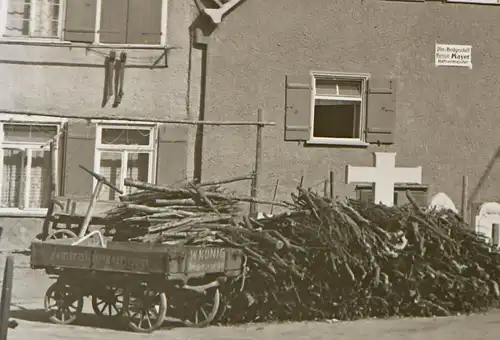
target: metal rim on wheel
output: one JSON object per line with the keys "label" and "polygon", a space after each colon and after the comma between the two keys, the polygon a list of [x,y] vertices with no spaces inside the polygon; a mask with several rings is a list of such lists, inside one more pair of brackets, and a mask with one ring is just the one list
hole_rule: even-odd
{"label": "metal rim on wheel", "polygon": [[79,314],[81,314],[83,307],[83,297],[76,292],[69,285],[56,282],[49,287],[45,295],[44,304],[45,311],[49,314],[49,320],[54,323],[59,324],[70,324],[74,322]]}
{"label": "metal rim on wheel", "polygon": [[148,287],[140,287],[142,288],[127,293],[126,296],[127,316],[129,320],[128,325],[133,331],[143,333],[149,333],[159,328],[163,323],[165,319],[167,308],[167,301],[166,294],[163,292],[156,291]]}
{"label": "metal rim on wheel", "polygon": [[214,292],[212,297],[209,293],[206,297],[196,308],[189,318],[183,320],[184,325],[191,327],[202,327],[206,326],[214,319],[217,314],[220,304],[220,293],[217,287]]}
{"label": "metal rim on wheel", "polygon": [[77,236],[74,232],[68,229],[61,229],[55,231],[49,235],[47,236],[46,240],[64,239],[71,238],[76,238]]}
{"label": "metal rim on wheel", "polygon": [[112,287],[106,287],[106,291],[102,294],[98,295],[92,295],[92,308],[96,315],[103,316],[119,316],[123,314],[124,310],[124,293],[123,289]]}

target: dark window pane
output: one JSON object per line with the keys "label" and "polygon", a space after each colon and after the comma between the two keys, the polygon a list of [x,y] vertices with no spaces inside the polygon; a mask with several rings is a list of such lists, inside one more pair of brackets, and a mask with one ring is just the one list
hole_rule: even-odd
{"label": "dark window pane", "polygon": [[314,115],[314,123],[313,136],[323,138],[359,138],[360,107],[360,103],[356,102],[328,101],[322,100],[316,100]]}

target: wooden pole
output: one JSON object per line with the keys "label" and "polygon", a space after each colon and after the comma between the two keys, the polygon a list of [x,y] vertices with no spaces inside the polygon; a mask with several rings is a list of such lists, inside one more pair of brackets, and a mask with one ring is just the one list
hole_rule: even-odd
{"label": "wooden pole", "polygon": [[6,340],[9,326],[10,308],[12,291],[13,277],[14,264],[14,260],[12,256],[8,256],[6,260],[3,279],[2,288],[0,307],[0,340]]}
{"label": "wooden pole", "polygon": [[[187,120],[163,119],[141,118],[140,120],[144,122],[149,122],[169,124],[190,125],[200,125],[223,126],[276,126],[276,122],[254,121],[229,121]],[[79,115],[72,115],[37,112],[28,112],[10,111],[6,113],[17,115],[52,117],[84,120],[89,121],[93,119],[105,121],[137,121],[137,117],[109,116],[98,116],[90,117]]]}
{"label": "wooden pole", "polygon": [[56,161],[57,156],[55,144],[56,140],[51,140],[49,143],[49,150],[51,162],[50,163],[50,186],[51,188],[50,193],[50,197],[49,206],[44,221],[42,225],[42,239],[45,240],[51,232],[51,219],[54,209],[54,201],[55,197],[59,194],[58,187]]}
{"label": "wooden pole", "polygon": [[51,161],[50,166],[51,164],[51,199],[55,198],[59,193],[58,189],[57,172],[57,168],[56,166],[57,162],[57,158],[56,147],[55,145],[56,141],[51,141],[50,144],[50,149],[49,149]]}
{"label": "wooden pole", "polygon": [[[262,131],[264,124],[258,124],[257,127],[256,150],[255,161],[254,177],[252,183],[251,196],[256,199],[258,195],[258,191],[259,185],[262,157]],[[255,217],[257,213],[257,206],[255,202],[250,205],[250,214]],[[262,109],[258,109],[258,116],[257,123],[264,123],[264,115]]]}
{"label": "wooden pole", "polygon": [[96,187],[91,197],[91,199],[84,220],[81,225],[81,228],[78,235],[79,238],[83,237],[86,233],[93,216],[93,211],[97,203],[103,184],[103,180],[98,180],[97,183]]}
{"label": "wooden pole", "polygon": [[325,198],[326,197],[328,196],[328,179],[325,179],[324,181],[324,185],[323,192],[324,190],[323,194]]}
{"label": "wooden pole", "polygon": [[[277,193],[279,183],[279,179],[277,179],[274,191],[273,198],[273,203],[276,199]],[[276,205],[272,204],[271,207],[270,214],[272,215],[274,210],[274,206]]]}
{"label": "wooden pole", "polygon": [[496,223],[492,225],[492,236],[491,234],[492,245],[496,248],[499,246],[500,242],[500,224],[496,224]]}
{"label": "wooden pole", "polygon": [[462,219],[467,222],[468,202],[468,180],[467,176],[463,176],[462,180],[462,184],[461,213]]}
{"label": "wooden pole", "polygon": [[334,190],[334,172],[332,171],[331,170],[329,175],[330,191],[330,198],[333,199],[335,195]]}

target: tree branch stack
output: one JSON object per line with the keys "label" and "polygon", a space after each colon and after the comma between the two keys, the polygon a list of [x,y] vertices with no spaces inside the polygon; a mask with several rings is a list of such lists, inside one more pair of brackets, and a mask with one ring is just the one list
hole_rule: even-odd
{"label": "tree branch stack", "polygon": [[[224,310],[219,316],[220,322],[231,323],[277,320],[352,319],[371,317],[447,315],[480,311],[497,306],[500,298],[500,257],[481,235],[477,234],[454,212],[423,212],[414,202],[404,207],[388,207],[351,200],[332,200],[300,187],[292,196],[292,203],[259,201],[250,197],[235,196],[220,189],[217,183],[207,186],[192,183],[176,188],[159,186],[128,180],[126,184],[141,190],[133,194],[122,197],[123,206],[110,212],[109,218],[114,221],[115,239],[145,242],[162,242],[188,244],[214,244],[242,248],[248,259],[248,275],[224,287]],[[240,203],[253,201],[287,207],[287,212],[264,219],[255,220],[241,214]]]}

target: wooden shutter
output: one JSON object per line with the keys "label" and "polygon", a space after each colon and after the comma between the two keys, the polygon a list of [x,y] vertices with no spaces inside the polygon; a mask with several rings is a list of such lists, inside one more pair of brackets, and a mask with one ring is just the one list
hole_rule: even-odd
{"label": "wooden shutter", "polygon": [[[364,203],[374,203],[374,192],[372,188],[370,189],[361,189],[358,191],[357,198],[360,201]],[[394,192],[393,200],[394,202],[394,206],[396,206],[400,205],[399,202],[398,196],[396,192]]]}
{"label": "wooden shutter", "polygon": [[93,177],[78,166],[83,165],[89,169],[93,169],[94,163],[95,137],[95,124],[91,124],[84,121],[73,121],[68,124],[67,130],[65,136],[65,149],[63,173],[62,190],[64,196],[91,197],[93,186]]}
{"label": "wooden shutter", "polygon": [[99,41],[102,43],[111,43],[122,44],[126,43],[127,27],[128,5],[128,0],[102,0],[101,11],[101,19],[99,33],[100,36]]}
{"label": "wooden shutter", "polygon": [[64,40],[76,42],[86,42],[90,43],[94,42],[94,38],[96,22],[96,18],[97,0],[66,0],[66,11],[64,33]]}
{"label": "wooden shutter", "polygon": [[395,81],[375,78],[376,79],[370,79],[368,85],[367,108],[366,140],[368,143],[385,144],[394,144],[394,137],[396,118],[396,94]]}
{"label": "wooden shutter", "polygon": [[308,140],[310,136],[311,110],[311,94],[312,96],[311,80],[310,76],[292,76],[290,75],[286,77],[285,119],[285,141],[304,141]]}
{"label": "wooden shutter", "polygon": [[164,124],[159,127],[158,142],[157,173],[156,183],[162,185],[167,185],[177,183],[186,179],[187,171],[187,167],[188,147],[187,143],[188,139],[188,130],[186,126],[166,125]]}
{"label": "wooden shutter", "polygon": [[126,39],[128,44],[143,44],[156,45],[161,43],[162,27],[161,28],[162,6],[162,0],[129,0],[128,13],[127,35]]}
{"label": "wooden shutter", "polygon": [[[429,205],[428,200],[428,196],[426,191],[411,191],[412,196],[415,200],[418,205],[422,207],[426,207]],[[404,194],[406,198],[406,192],[402,193],[400,194]]]}
{"label": "wooden shutter", "polygon": [[357,199],[364,203],[373,203],[374,199],[374,194],[373,190],[369,189],[370,190],[362,189],[360,190],[359,190],[357,195]]}

